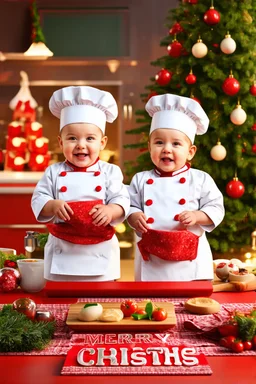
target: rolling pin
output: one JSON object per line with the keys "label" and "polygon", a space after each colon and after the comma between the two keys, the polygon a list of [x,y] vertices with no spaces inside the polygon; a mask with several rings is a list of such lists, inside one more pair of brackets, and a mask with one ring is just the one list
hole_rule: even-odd
{"label": "rolling pin", "polygon": [[237,291],[239,292],[256,290],[256,279],[253,280],[248,282],[232,282],[216,284],[215,286],[213,283],[213,292],[222,292],[226,291],[228,292]]}

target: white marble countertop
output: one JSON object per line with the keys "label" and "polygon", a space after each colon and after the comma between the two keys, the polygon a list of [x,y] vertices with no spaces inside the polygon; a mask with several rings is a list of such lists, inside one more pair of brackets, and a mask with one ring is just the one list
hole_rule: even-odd
{"label": "white marble countertop", "polygon": [[40,180],[43,175],[43,172],[29,172],[31,171],[25,172],[18,172],[12,171],[14,172],[8,171],[0,171],[0,186],[1,188],[1,184],[30,184],[35,183],[35,184]]}

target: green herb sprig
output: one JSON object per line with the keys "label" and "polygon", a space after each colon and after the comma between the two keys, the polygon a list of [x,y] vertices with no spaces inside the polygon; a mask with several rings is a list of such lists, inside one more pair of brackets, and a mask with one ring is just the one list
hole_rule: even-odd
{"label": "green herb sprig", "polygon": [[243,341],[249,341],[253,339],[253,338],[256,334],[256,311],[254,308],[249,315],[250,316],[244,316],[236,315],[235,314],[234,319],[237,323],[238,324],[239,336],[242,340]]}
{"label": "green herb sprig", "polygon": [[53,336],[55,328],[55,322],[32,321],[23,314],[13,310],[11,305],[4,305],[0,313],[0,352],[26,352],[34,350],[43,350]]}

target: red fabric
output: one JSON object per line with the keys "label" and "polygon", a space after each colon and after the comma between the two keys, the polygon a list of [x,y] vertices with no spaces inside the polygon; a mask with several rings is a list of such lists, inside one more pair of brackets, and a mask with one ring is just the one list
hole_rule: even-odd
{"label": "red fabric", "polygon": [[113,227],[109,225],[105,226],[95,226],[92,222],[92,217],[88,214],[94,206],[98,204],[103,204],[102,200],[96,200],[94,201],[90,201],[72,202],[68,203],[72,209],[74,213],[71,217],[70,221],[65,223],[53,224],[48,224],[47,226],[50,233],[54,236],[63,240],[76,244],[87,245],[92,244],[96,244],[108,240],[112,238],[115,232]]}
{"label": "red fabric", "polygon": [[142,238],[138,243],[138,246],[143,258],[145,261],[149,260],[149,255],[151,254],[165,260],[174,261],[178,261],[193,260],[197,257],[198,239],[200,238],[191,232],[186,230],[174,231],[163,231],[150,229],[145,233],[143,233]]}
{"label": "red fabric", "polygon": [[66,164],[70,166],[73,170],[75,172],[87,172],[87,169],[98,162],[99,160],[99,156],[94,163],[89,165],[88,167],[80,167],[76,166],[67,160],[66,159]]}
{"label": "red fabric", "polygon": [[159,175],[161,176],[159,177],[172,177],[184,172],[190,169],[191,165],[188,163],[186,163],[187,169],[182,170],[178,174],[177,171],[166,172],[161,170],[161,169],[156,167],[155,172]]}

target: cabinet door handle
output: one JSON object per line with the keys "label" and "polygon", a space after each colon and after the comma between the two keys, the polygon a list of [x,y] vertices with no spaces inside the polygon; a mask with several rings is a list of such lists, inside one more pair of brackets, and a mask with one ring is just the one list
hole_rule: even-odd
{"label": "cabinet door handle", "polygon": [[0,228],[4,228],[17,229],[46,229],[46,225],[40,224],[33,224],[35,225],[29,224],[14,224],[12,225],[0,225]]}

